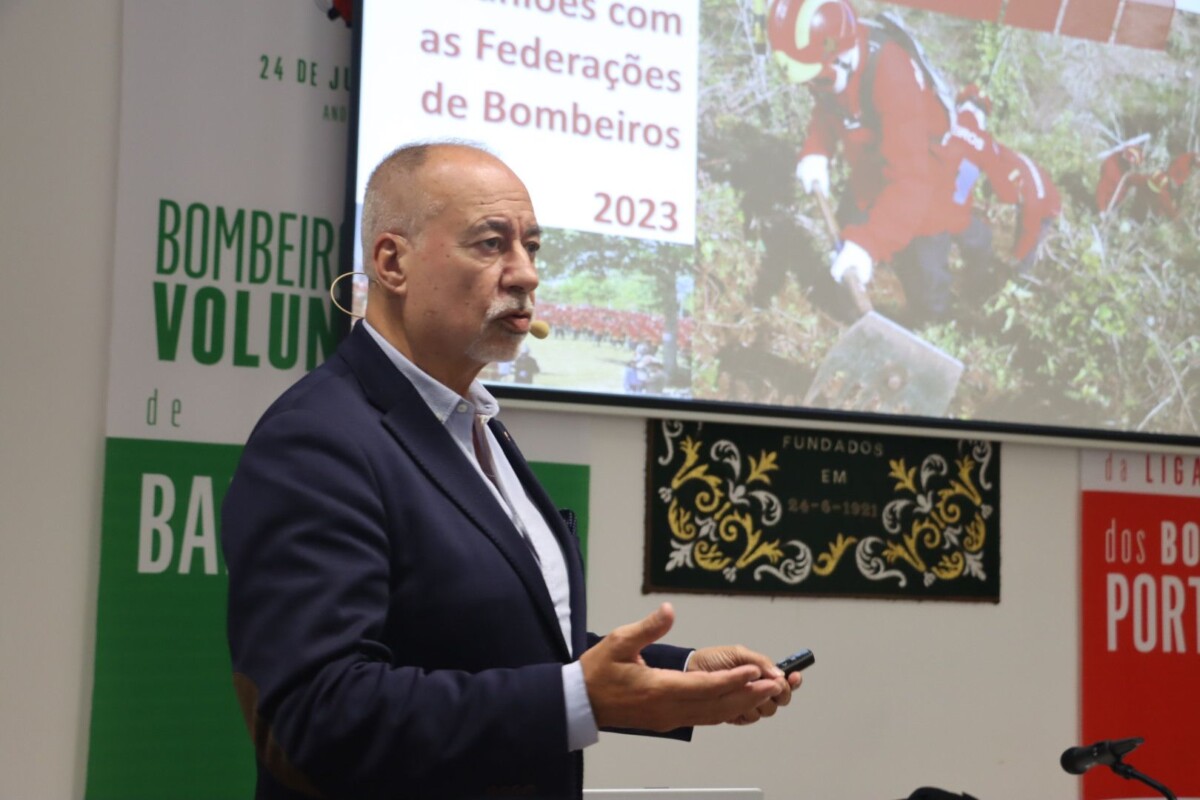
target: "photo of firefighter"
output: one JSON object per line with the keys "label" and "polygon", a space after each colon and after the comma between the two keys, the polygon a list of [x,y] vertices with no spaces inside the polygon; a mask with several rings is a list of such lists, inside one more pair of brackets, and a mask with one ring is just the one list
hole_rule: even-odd
{"label": "photo of firefighter", "polygon": [[[1200,405],[1200,261],[1198,181],[1192,179],[1200,149],[1200,15],[1176,10],[1163,48],[1114,44],[912,8],[913,4],[872,0],[741,0],[735,3],[703,2],[699,179],[702,240],[696,258],[695,396],[752,403],[800,398],[802,404],[1042,425],[1200,434],[1194,409]],[[869,395],[845,387],[866,385],[884,367],[904,376]],[[948,394],[919,390],[922,382],[947,380],[955,382]],[[881,333],[867,340],[858,329],[869,319]],[[852,338],[860,348],[852,358],[843,352]]]}
{"label": "photo of firefighter", "polygon": [[499,365],[484,378],[532,393],[561,389],[638,398],[711,401],[755,408],[815,409],[1148,434],[1200,436],[1200,178],[1200,14],[1175,7],[1156,41],[1124,42],[1129,6],[1092,38],[1013,22],[1010,2],[990,21],[953,0],[698,0],[699,26],[695,242],[685,244],[567,229],[549,230],[539,254],[538,316],[550,325],[549,338],[532,344],[529,363]]}

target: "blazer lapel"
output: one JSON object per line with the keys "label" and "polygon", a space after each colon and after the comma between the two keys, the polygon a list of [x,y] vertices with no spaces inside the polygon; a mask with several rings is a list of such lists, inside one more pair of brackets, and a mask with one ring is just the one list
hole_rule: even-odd
{"label": "blazer lapel", "polygon": [[[399,372],[366,331],[357,326],[338,351],[358,378],[369,400],[383,411],[382,423],[397,442],[428,476],[432,484],[463,512],[506,558],[532,597],[540,620],[553,641],[560,643],[565,658],[571,658],[568,645],[564,642],[555,610],[540,569],[527,543],[476,471],[409,381]],[[522,459],[523,473],[519,473],[528,490],[537,483],[526,480],[525,472],[532,476]],[[571,587],[574,631],[575,588],[577,582],[572,578]],[[553,526],[562,524],[556,513],[547,520]],[[531,490],[530,495],[541,508],[542,504]]]}
{"label": "blazer lapel", "polygon": [[572,653],[576,657],[586,649],[586,592],[584,570],[580,546],[574,530],[568,527],[563,517],[532,471],[507,429],[499,420],[493,418],[489,424],[518,477],[555,536],[564,554],[569,580],[571,609]]}

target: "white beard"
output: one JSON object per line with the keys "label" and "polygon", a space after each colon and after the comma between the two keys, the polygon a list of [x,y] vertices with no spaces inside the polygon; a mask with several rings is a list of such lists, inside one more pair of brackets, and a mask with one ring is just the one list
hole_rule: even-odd
{"label": "white beard", "polygon": [[489,331],[484,331],[472,342],[467,351],[467,355],[473,360],[482,363],[506,362],[514,360],[524,339],[524,334],[517,334],[493,328]]}
{"label": "white beard", "polygon": [[467,348],[467,356],[480,363],[506,362],[515,359],[525,338],[525,334],[512,332],[501,325],[497,320],[516,311],[532,310],[532,303],[527,295],[499,297],[490,305],[479,333]]}

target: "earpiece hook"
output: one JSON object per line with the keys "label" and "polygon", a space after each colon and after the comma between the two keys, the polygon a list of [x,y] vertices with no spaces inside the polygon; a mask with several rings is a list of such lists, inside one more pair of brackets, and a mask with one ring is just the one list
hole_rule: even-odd
{"label": "earpiece hook", "polygon": [[334,278],[329,287],[329,292],[331,300],[335,307],[347,315],[355,319],[363,319],[363,315],[354,313],[342,305],[339,301],[336,294],[336,287],[341,280],[347,277],[360,276],[367,277],[366,275],[355,270],[351,270],[340,274]]}

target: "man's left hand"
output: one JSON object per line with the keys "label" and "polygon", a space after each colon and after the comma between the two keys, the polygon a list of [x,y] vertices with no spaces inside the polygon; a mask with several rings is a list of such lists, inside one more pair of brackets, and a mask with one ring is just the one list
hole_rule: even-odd
{"label": "man's left hand", "polygon": [[765,700],[753,710],[725,721],[729,724],[740,725],[752,724],[765,717],[773,716],[780,707],[788,705],[792,692],[802,683],[799,672],[785,677],[772,660],[763,654],[752,651],[740,645],[701,648],[693,652],[687,666],[687,671],[721,671],[748,664],[759,667],[763,679],[776,679],[782,687],[782,692]]}

